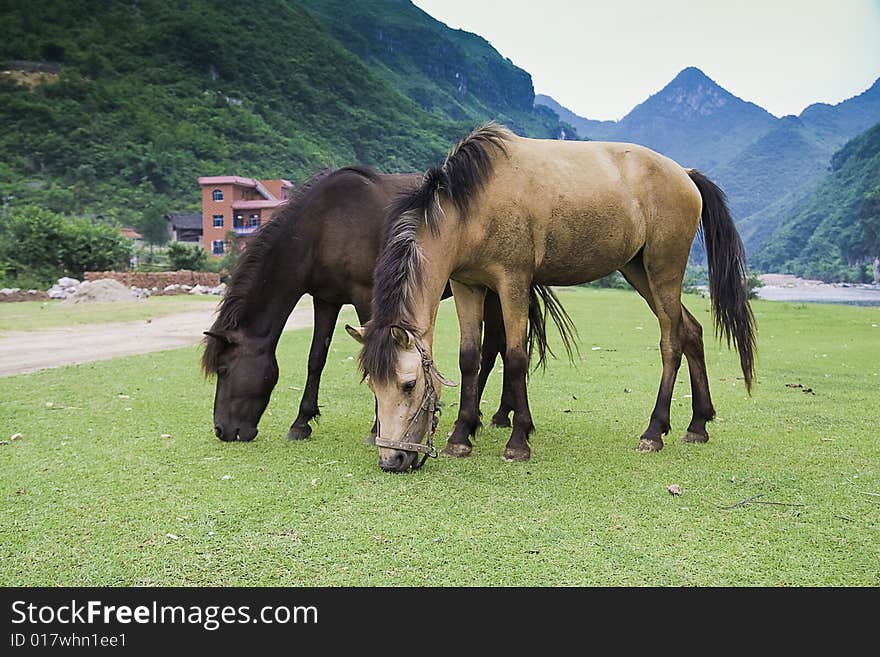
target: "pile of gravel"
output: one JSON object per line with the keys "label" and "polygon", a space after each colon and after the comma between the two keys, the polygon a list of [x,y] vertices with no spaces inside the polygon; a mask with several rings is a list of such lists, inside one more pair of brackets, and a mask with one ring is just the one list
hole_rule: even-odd
{"label": "pile of gravel", "polygon": [[94,281],[87,281],[78,285],[75,292],[66,298],[62,303],[68,304],[77,303],[96,303],[130,301],[141,298],[135,295],[131,289],[112,279],[102,279]]}

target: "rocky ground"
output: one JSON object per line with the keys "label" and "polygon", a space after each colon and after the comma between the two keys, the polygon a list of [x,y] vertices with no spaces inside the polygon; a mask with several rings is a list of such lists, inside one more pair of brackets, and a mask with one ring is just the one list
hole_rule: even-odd
{"label": "rocky ground", "polygon": [[185,294],[223,296],[226,286],[222,283],[216,286],[202,285],[191,285],[174,283],[158,287],[139,287],[134,285],[128,286],[110,278],[84,281],[68,277],[62,277],[51,287],[45,291],[33,289],[25,290],[18,288],[0,288],[0,302],[34,301],[39,300],[54,299],[75,302],[100,302],[129,301],[133,298],[140,299],[152,296],[159,296]]}

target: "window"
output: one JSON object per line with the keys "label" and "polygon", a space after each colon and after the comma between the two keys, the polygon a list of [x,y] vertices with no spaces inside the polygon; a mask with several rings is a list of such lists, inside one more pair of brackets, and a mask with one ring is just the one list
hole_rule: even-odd
{"label": "window", "polygon": [[223,255],[225,252],[225,242],[222,240],[212,240],[212,255]]}
{"label": "window", "polygon": [[213,201],[223,201],[223,194],[222,190],[217,189],[213,190],[212,195]]}
{"label": "window", "polygon": [[260,224],[260,214],[250,214],[248,222],[248,227],[258,227]]}
{"label": "window", "polygon": [[223,215],[213,215],[213,227],[218,228],[222,228],[224,224],[224,222]]}

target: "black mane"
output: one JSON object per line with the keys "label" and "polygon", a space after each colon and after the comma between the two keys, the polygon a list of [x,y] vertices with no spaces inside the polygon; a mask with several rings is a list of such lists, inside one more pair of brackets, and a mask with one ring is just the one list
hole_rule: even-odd
{"label": "black mane", "polygon": [[[262,285],[264,269],[272,263],[271,254],[277,245],[285,242],[284,236],[288,234],[310,200],[329,179],[341,173],[350,172],[375,181],[379,173],[369,167],[351,166],[338,169],[327,169],[313,175],[274,213],[269,221],[258,229],[237,263],[230,277],[225,295],[219,306],[216,318],[210,330],[219,333],[235,330],[240,326],[250,300],[255,298],[255,291]],[[224,341],[207,335],[201,364],[206,375],[216,372],[220,354],[227,345]]]}
{"label": "black mane", "polygon": [[436,236],[442,214],[441,196],[455,206],[461,220],[465,220],[471,203],[482,190],[493,171],[492,151],[497,149],[506,155],[506,140],[513,136],[506,128],[494,123],[489,123],[478,128],[451,149],[443,165],[433,167],[426,172],[422,184],[412,192],[402,195],[390,208],[383,238],[383,245],[375,268],[372,313],[360,359],[361,371],[379,381],[389,381],[394,372],[395,350],[389,327],[400,326],[418,334],[412,324],[413,293],[421,276],[421,254],[416,238],[419,229],[424,223]]}

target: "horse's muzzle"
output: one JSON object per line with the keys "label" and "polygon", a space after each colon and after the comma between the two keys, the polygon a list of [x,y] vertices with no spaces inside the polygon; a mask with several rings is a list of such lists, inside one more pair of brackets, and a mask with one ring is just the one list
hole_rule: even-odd
{"label": "horse's muzzle", "polygon": [[401,450],[381,449],[379,459],[379,467],[386,472],[405,472],[411,468],[417,454]]}

